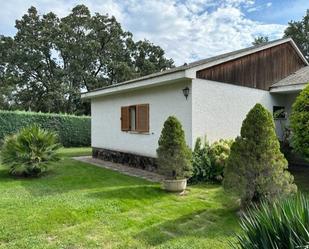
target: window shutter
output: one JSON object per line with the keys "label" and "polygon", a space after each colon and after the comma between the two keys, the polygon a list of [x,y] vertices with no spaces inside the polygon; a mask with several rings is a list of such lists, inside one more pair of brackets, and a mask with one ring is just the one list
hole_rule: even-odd
{"label": "window shutter", "polygon": [[121,130],[124,131],[128,131],[130,128],[130,122],[129,111],[129,107],[127,106],[125,107],[121,107]]}
{"label": "window shutter", "polygon": [[137,117],[136,119],[137,121],[136,126],[136,130],[140,132],[149,132],[149,104],[141,104],[136,106],[136,113]]}

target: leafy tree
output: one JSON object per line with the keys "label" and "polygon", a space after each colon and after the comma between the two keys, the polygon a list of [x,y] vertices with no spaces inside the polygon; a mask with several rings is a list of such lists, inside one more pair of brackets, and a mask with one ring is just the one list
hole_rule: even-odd
{"label": "leafy tree", "polygon": [[309,9],[308,9],[305,16],[304,16],[302,20],[298,21],[292,21],[288,23],[288,27],[285,29],[284,33],[284,37],[291,37],[296,43],[307,59],[309,59]]}
{"label": "leafy tree", "polygon": [[1,149],[1,160],[3,164],[9,168],[9,172],[13,175],[24,176],[37,176],[41,174],[46,171],[47,167],[50,162],[59,160],[59,156],[57,152],[61,145],[57,141],[58,139],[56,134],[52,132],[38,128],[40,127],[36,125],[32,125],[32,126],[21,129],[17,134],[9,136],[5,138],[4,143]]}
{"label": "leafy tree", "polygon": [[253,42],[252,43],[253,46],[255,46],[269,42],[269,38],[266,36],[257,36],[259,37],[255,37]]}
{"label": "leafy tree", "polygon": [[292,145],[296,152],[298,152],[302,155],[309,161],[309,83],[308,85],[304,88],[296,99],[292,107],[292,112],[290,118],[290,124],[292,131]]}
{"label": "leafy tree", "polygon": [[185,141],[185,135],[181,124],[176,117],[170,116],[165,122],[158,142],[159,146],[157,150],[158,160],[158,169],[160,173],[161,173],[169,179],[180,179],[189,178],[192,174],[192,167],[191,160],[192,156],[191,149],[187,145]]}
{"label": "leafy tree", "polygon": [[[68,16],[60,19],[52,12],[43,15],[39,15],[35,7],[31,7],[21,19],[16,21],[17,32],[14,38],[0,36],[0,43],[1,53],[5,53],[0,58],[0,82],[6,82],[6,86],[15,87],[6,92],[2,99],[11,98],[6,103],[11,103],[16,108],[28,110],[48,112],[89,113],[89,105],[81,102],[80,95],[81,90],[89,90],[124,81],[173,67],[173,61],[165,58],[164,50],[148,41],[134,41],[132,33],[124,31],[115,18],[97,13],[92,16],[86,5],[76,5]],[[0,107],[7,109],[2,100]]]}
{"label": "leafy tree", "polygon": [[240,193],[242,205],[245,206],[253,202],[259,202],[264,199],[268,200],[272,200],[279,196],[287,195],[296,191],[297,187],[293,182],[293,178],[287,170],[288,164],[284,156],[280,151],[280,145],[275,133],[274,123],[271,114],[260,104],[256,104],[250,111],[243,122],[241,129],[241,135],[236,139],[231,148],[231,152],[224,173],[224,188],[230,190]]}

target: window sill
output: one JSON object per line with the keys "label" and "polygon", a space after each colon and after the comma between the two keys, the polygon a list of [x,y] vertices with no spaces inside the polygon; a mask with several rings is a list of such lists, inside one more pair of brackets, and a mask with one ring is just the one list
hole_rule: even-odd
{"label": "window sill", "polygon": [[124,131],[124,132],[132,134],[148,135],[155,134],[150,132],[145,132],[133,131]]}

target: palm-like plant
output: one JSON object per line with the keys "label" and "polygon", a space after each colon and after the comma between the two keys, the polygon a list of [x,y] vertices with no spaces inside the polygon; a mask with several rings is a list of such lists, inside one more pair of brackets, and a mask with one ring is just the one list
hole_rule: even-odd
{"label": "palm-like plant", "polygon": [[3,145],[1,149],[1,160],[3,164],[9,168],[10,174],[14,175],[33,176],[37,176],[47,170],[47,166],[50,162],[60,160],[59,156],[57,152],[61,146],[58,142],[58,136],[53,132],[42,129],[38,125],[33,125],[28,127],[21,129],[17,134],[6,137],[4,141]]}
{"label": "palm-like plant", "polygon": [[289,249],[296,248],[309,248],[309,199],[302,195],[300,195],[284,200],[280,200],[273,203],[272,204],[264,203],[260,206],[255,206],[244,215],[241,220],[241,226],[243,233],[237,237],[238,239],[238,244],[234,245],[234,248],[244,248],[248,249],[259,248],[268,248],[272,249],[281,248]]}

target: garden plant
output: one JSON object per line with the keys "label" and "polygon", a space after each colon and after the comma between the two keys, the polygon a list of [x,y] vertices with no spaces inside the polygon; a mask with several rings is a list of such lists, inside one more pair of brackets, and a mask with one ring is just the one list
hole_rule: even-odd
{"label": "garden plant", "polygon": [[53,132],[45,130],[41,128],[37,125],[33,125],[22,129],[14,135],[7,136],[4,141],[3,145],[1,149],[1,163],[9,169],[10,174],[18,176],[38,176],[45,172],[49,163],[59,160],[58,149],[61,148],[61,144],[58,143],[58,139],[57,135]]}
{"label": "garden plant", "polygon": [[225,189],[234,191],[240,195],[242,206],[246,206],[253,202],[259,202],[263,200],[272,200],[282,196],[286,196],[297,191],[297,187],[293,182],[293,176],[287,171],[288,163],[284,156],[280,151],[280,145],[275,133],[274,122],[270,113],[260,104],[256,104],[249,112],[243,122],[241,129],[241,135],[237,137],[231,148],[230,155],[225,168],[223,185]]}

